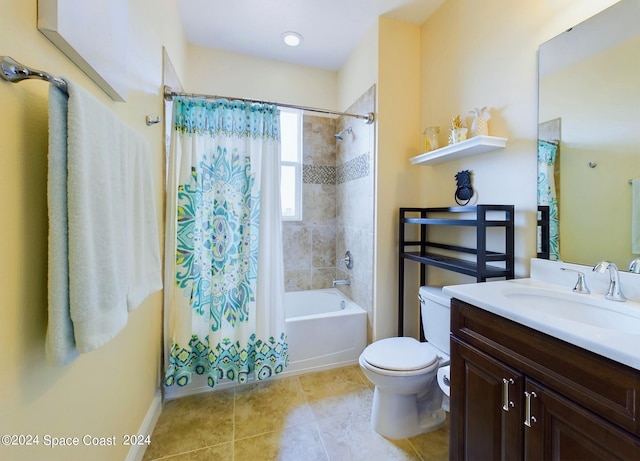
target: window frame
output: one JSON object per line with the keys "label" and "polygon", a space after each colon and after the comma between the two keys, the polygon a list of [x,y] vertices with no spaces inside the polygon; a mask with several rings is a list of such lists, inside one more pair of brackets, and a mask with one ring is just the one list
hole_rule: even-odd
{"label": "window frame", "polygon": [[[293,167],[295,180],[294,200],[295,200],[294,212],[292,216],[285,216],[281,206],[282,221],[299,221],[303,220],[302,209],[303,196],[302,192],[303,158],[303,110],[280,107],[280,113],[288,113],[296,115],[297,123],[296,129],[297,133],[296,151],[297,155],[297,159],[293,161],[291,160],[283,160],[282,155],[282,148],[280,154],[280,159],[281,177],[283,172],[283,167]],[[281,185],[281,202],[282,200],[282,187]],[[284,134],[281,129],[281,136]]]}

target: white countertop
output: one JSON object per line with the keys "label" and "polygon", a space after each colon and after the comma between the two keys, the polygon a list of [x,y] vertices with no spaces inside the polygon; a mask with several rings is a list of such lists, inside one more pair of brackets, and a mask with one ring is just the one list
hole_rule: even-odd
{"label": "white countertop", "polygon": [[445,286],[442,291],[448,295],[549,335],[634,368],[640,370],[640,331],[622,331],[610,328],[605,328],[569,319],[549,313],[541,312],[531,307],[520,305],[507,295],[515,290],[543,290],[580,301],[592,302],[604,306],[603,310],[625,315],[635,322],[640,316],[640,303],[630,300],[624,303],[605,300],[603,293],[595,292],[587,295],[573,293],[570,286],[560,285],[537,279],[527,278],[512,280]]}

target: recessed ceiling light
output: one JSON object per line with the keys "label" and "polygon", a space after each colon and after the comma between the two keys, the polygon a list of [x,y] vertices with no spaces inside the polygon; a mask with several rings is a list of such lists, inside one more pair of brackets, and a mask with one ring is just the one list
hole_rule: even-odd
{"label": "recessed ceiling light", "polygon": [[282,34],[282,38],[285,44],[292,47],[295,47],[301,44],[303,40],[303,37],[299,33],[291,31],[289,31]]}

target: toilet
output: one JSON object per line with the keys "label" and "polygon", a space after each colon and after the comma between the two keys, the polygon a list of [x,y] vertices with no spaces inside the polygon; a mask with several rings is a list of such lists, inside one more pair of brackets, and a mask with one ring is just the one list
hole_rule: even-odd
{"label": "toilet", "polygon": [[449,384],[448,367],[450,362],[449,347],[450,323],[450,298],[443,294],[440,287],[422,286],[419,291],[422,319],[422,326],[427,342],[420,342],[410,337],[387,338],[377,341],[366,347],[359,358],[359,363],[364,374],[375,386],[371,415],[371,422],[375,431],[389,439],[401,439],[410,437],[439,428],[445,423],[448,406]]}

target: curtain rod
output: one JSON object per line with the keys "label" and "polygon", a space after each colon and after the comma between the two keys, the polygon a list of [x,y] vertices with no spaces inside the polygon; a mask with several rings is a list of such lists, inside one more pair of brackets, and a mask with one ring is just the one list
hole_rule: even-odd
{"label": "curtain rod", "polygon": [[35,78],[47,81],[59,88],[66,93],[68,93],[67,87],[67,83],[61,78],[42,71],[25,66],[19,63],[9,56],[0,56],[0,69],[1,67],[0,77],[12,83],[17,83],[23,80]]}
{"label": "curtain rod", "polygon": [[297,109],[312,112],[320,113],[343,116],[347,116],[365,120],[367,124],[372,124],[375,119],[373,111],[365,115],[334,111],[326,109],[322,109],[297,105],[243,98],[229,97],[213,95],[178,92],[174,92],[171,87],[164,85],[164,99],[167,101],[171,101],[174,96],[187,96],[197,98],[220,98],[232,100],[237,100],[246,102],[266,104],[272,104],[281,107]]}

